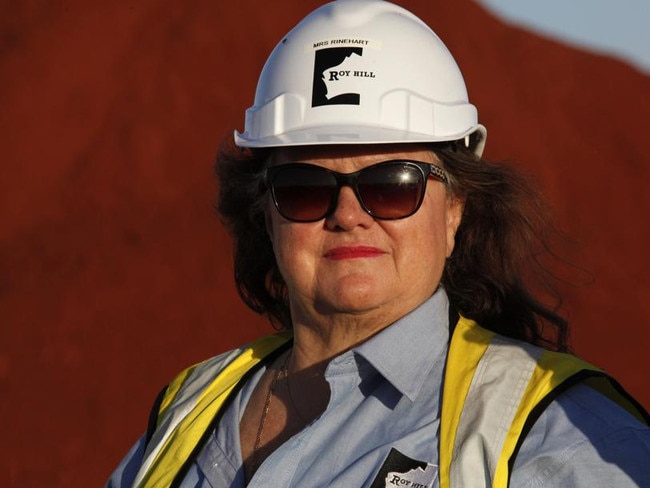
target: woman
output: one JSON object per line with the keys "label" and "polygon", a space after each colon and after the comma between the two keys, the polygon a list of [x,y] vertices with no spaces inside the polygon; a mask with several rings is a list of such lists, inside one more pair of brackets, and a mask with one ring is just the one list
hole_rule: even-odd
{"label": "woman", "polygon": [[[217,166],[221,182],[219,211],[234,238],[236,279],[242,298],[255,311],[266,314],[284,331],[191,367],[170,383],[154,406],[150,428],[114,473],[107,486],[297,487],[650,486],[650,431],[646,412],[597,369],[559,351],[566,351],[566,322],[532,296],[524,276],[545,274],[533,256],[544,247],[545,228],[534,193],[515,172],[480,159],[487,132],[479,123],[454,60],[436,35],[410,12],[379,0],[339,0],[314,11],[286,36],[271,55],[260,77],[254,106],[247,112],[246,130],[221,149]],[[544,326],[554,328],[554,334],[542,334]]]}

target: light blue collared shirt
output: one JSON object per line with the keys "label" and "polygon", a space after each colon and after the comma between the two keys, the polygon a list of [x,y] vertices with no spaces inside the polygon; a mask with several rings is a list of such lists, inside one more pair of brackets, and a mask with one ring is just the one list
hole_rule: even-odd
{"label": "light blue collared shirt", "polygon": [[[324,373],[331,390],[329,405],[321,416],[282,445],[263,462],[247,486],[253,488],[371,487],[392,449],[426,467],[422,486],[439,487],[437,472],[438,455],[440,398],[449,337],[448,301],[443,289],[414,311],[359,346],[333,359]],[[538,487],[597,488],[650,487],[650,429],[642,425],[614,403],[585,386],[577,386],[564,393],[545,410],[526,438],[517,457],[511,479],[511,488]],[[201,488],[241,488],[245,486],[239,436],[239,423],[250,395],[263,373],[262,368],[242,389],[225,413],[217,429],[190,469],[182,486]],[[113,474],[106,487],[130,487],[142,460],[143,442],[141,438]],[[380,486],[398,486],[400,480],[392,470],[387,478],[383,472]]]}

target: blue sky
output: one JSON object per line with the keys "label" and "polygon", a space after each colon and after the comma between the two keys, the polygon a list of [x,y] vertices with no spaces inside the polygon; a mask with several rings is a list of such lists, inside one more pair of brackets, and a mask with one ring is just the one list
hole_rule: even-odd
{"label": "blue sky", "polygon": [[476,0],[504,20],[581,48],[618,57],[635,66],[643,72],[650,74],[650,0]]}

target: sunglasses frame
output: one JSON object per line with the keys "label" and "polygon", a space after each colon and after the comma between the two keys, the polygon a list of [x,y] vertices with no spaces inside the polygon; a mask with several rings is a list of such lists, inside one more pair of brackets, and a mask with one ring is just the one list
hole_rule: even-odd
{"label": "sunglasses frame", "polygon": [[[264,174],[264,184],[270,191],[275,208],[281,216],[290,221],[300,223],[316,222],[328,217],[337,209],[340,192],[342,187],[346,186],[351,188],[363,210],[377,220],[400,220],[411,216],[417,212],[421,206],[425,195],[428,177],[432,176],[444,184],[448,184],[447,172],[436,164],[406,159],[394,159],[376,163],[351,173],[342,173],[314,164],[303,162],[292,162],[266,168]],[[411,212],[399,217],[380,217],[369,209],[360,194],[358,187],[358,180],[361,173],[368,170],[379,166],[396,165],[401,165],[417,168],[421,175],[423,181],[417,203]],[[324,213],[317,218],[305,219],[298,219],[288,216],[283,212],[277,199],[273,179],[276,174],[289,167],[293,168],[300,167],[317,168],[333,176],[336,182],[336,188]]]}

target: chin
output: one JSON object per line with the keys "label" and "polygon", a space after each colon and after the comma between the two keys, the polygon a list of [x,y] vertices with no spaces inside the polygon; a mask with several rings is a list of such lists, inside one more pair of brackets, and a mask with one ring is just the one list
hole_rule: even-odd
{"label": "chin", "polygon": [[362,287],[353,288],[347,287],[339,287],[333,294],[323,295],[317,300],[317,309],[327,313],[328,312],[336,314],[361,314],[380,308],[385,301],[373,290]]}

